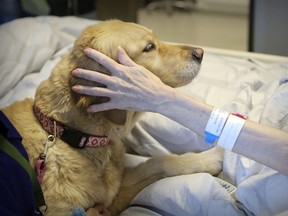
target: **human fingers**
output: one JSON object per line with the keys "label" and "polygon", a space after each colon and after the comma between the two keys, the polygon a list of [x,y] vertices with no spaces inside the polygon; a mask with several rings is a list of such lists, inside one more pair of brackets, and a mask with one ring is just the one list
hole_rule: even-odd
{"label": "human fingers", "polygon": [[113,105],[113,103],[111,102],[107,102],[100,104],[90,105],[87,109],[88,112],[98,112],[105,111],[118,108],[119,110],[121,107]]}
{"label": "human fingers", "polygon": [[98,87],[90,87],[78,85],[72,87],[72,90],[78,93],[87,95],[92,96],[109,97],[110,99],[110,101],[100,104],[90,105],[87,109],[88,112],[97,112],[109,110],[117,108],[122,108],[118,105],[120,104],[111,103],[111,95],[112,95],[116,94],[114,92],[109,90],[109,89]]}
{"label": "human fingers", "polygon": [[75,77],[82,78],[88,80],[97,82],[102,84],[107,85],[111,84],[113,82],[111,78],[111,76],[94,71],[78,68],[72,71],[72,75],[77,76]]}
{"label": "human fingers", "polygon": [[98,210],[102,215],[103,216],[111,216],[110,212],[102,205],[101,204],[97,204],[94,208],[98,209]]}
{"label": "human fingers", "polygon": [[103,215],[99,213],[99,211],[95,208],[90,208],[86,211],[86,215],[89,216],[100,216]]}
{"label": "human fingers", "polygon": [[94,49],[90,48],[86,48],[85,47],[84,52],[87,56],[91,58],[100,64],[107,69],[114,75],[119,71],[118,69],[120,65],[115,61],[102,53]]}
{"label": "human fingers", "polygon": [[112,91],[106,88],[100,87],[94,87],[88,86],[76,85],[72,87],[72,90],[80,94],[83,94],[91,96],[109,97],[111,97],[115,95],[116,94]]}

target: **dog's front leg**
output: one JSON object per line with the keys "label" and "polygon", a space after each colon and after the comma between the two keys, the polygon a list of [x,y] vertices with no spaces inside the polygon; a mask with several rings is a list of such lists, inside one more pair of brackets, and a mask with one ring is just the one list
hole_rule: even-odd
{"label": "dog's front leg", "polygon": [[216,147],[212,149],[201,153],[188,153],[181,155],[174,155],[174,154],[156,157],[154,157],[139,165],[133,168],[126,169],[123,178],[122,184],[117,195],[109,209],[112,215],[118,215],[122,211],[129,206],[130,203],[137,194],[138,193],[147,186],[160,179],[164,177],[168,177],[202,172],[206,172],[211,174],[216,175],[220,173],[222,169],[223,157],[223,149],[219,147]]}
{"label": "dog's front leg", "polygon": [[149,166],[153,166],[153,164],[159,164],[159,170],[163,173],[164,177],[169,177],[178,175],[182,175],[202,172],[209,173],[212,175],[217,175],[222,171],[223,161],[223,156],[224,150],[220,147],[216,147],[206,151],[199,153],[193,153],[191,152],[180,155],[168,155],[161,157],[152,158],[150,161],[154,163]]}

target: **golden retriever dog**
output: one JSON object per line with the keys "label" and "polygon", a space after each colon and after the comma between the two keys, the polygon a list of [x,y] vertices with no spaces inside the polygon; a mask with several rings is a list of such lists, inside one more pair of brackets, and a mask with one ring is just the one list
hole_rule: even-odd
{"label": "golden retriever dog", "polygon": [[82,51],[87,47],[93,48],[116,60],[118,46],[124,48],[133,61],[147,68],[160,78],[165,83],[173,87],[185,85],[195,77],[200,67],[203,54],[203,49],[184,45],[169,44],[158,40],[151,30],[137,24],[124,22],[116,20],[110,20],[90,26],[84,30],[76,41],[72,50],[57,65],[53,70],[49,78],[41,83],[36,91],[35,100],[29,99],[20,102],[16,102],[2,110],[14,125],[23,138],[23,144],[29,156],[31,166],[35,167],[36,162],[41,153],[47,153],[45,159],[46,171],[42,180],[41,185],[48,208],[44,215],[51,216],[64,216],[70,214],[75,206],[80,206],[86,209],[99,205],[107,209],[111,215],[119,215],[129,204],[136,194],[148,185],[164,177],[201,172],[206,172],[216,175],[222,170],[222,152],[215,149],[200,153],[188,153],[181,155],[170,155],[154,157],[132,168],[125,168],[125,148],[121,140],[131,129],[141,113],[128,110],[112,110],[90,114],[86,110],[90,104],[102,103],[110,99],[103,97],[94,97],[78,94],[71,90],[72,86],[79,84],[95,86],[101,86],[101,84],[73,77],[71,73],[75,68],[83,68],[107,74],[110,74],[106,69],[86,56]]}

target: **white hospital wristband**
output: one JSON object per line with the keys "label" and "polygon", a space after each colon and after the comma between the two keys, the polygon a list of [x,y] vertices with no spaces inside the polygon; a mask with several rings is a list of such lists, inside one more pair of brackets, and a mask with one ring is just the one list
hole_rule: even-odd
{"label": "white hospital wristband", "polygon": [[245,118],[237,116],[238,115],[231,114],[228,119],[224,127],[220,137],[217,144],[227,150],[232,150],[240,133],[245,122]]}
{"label": "white hospital wristband", "polygon": [[216,139],[218,139],[229,116],[229,112],[216,108],[214,108],[211,114],[207,124],[204,132],[206,136],[206,142],[213,144]]}

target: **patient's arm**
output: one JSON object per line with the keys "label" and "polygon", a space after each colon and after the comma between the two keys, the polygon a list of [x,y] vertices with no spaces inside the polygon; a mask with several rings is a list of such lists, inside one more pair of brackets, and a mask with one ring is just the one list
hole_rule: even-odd
{"label": "patient's arm", "polygon": [[[234,152],[240,154],[278,171],[284,174],[288,175],[288,133],[277,129],[260,124],[247,120],[244,125],[232,150]],[[165,104],[160,108],[155,107],[155,112],[158,112],[176,121],[186,127],[192,130],[201,136],[205,137],[204,131],[209,118],[212,111],[213,107],[209,105],[196,100],[182,93],[170,90],[172,92],[166,91],[166,97],[171,98],[170,103]]]}
{"label": "patient's arm", "polygon": [[[115,108],[132,109],[138,111],[148,111],[160,113],[177,122],[204,137],[204,131],[213,107],[184,94],[162,83],[155,75],[144,68],[134,63],[127,55],[123,49],[119,49],[118,56],[120,64],[99,52],[89,49],[86,54],[98,62],[111,71],[112,77],[89,71],[84,71],[74,74],[86,79],[95,79],[107,85],[107,89],[95,89],[87,87],[76,87],[73,89],[80,93],[111,97],[110,102],[99,105],[92,105],[89,111],[97,111]],[[242,129],[232,151],[240,154],[261,163],[282,173],[288,175],[288,133],[247,120]]]}

